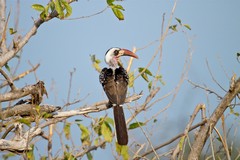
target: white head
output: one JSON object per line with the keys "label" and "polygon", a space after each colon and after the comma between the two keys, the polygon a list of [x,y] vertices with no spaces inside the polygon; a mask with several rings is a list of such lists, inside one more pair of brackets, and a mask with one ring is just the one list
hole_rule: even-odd
{"label": "white head", "polygon": [[114,48],[111,48],[106,52],[105,57],[105,61],[110,67],[117,68],[118,66],[118,58],[121,56],[130,56],[136,58],[138,58],[138,56],[132,52],[126,49],[122,49],[117,47],[112,47]]}

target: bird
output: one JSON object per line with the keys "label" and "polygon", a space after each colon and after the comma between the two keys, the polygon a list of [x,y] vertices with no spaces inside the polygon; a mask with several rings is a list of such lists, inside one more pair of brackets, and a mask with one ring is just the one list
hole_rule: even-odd
{"label": "bird", "polygon": [[117,143],[120,145],[127,145],[128,143],[128,136],[125,118],[124,112],[122,107],[125,101],[128,87],[128,83],[129,79],[127,72],[119,62],[119,58],[122,56],[129,56],[138,59],[138,56],[134,53],[129,50],[116,47],[113,47],[108,50],[107,51],[105,55],[105,61],[109,68],[106,67],[102,69],[99,76],[99,80],[109,100],[108,106],[114,107],[113,108],[113,110],[115,126],[117,139]]}

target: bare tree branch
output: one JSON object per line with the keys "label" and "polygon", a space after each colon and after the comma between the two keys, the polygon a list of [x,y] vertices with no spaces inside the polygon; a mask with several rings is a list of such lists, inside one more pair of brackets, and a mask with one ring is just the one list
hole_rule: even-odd
{"label": "bare tree branch", "polygon": [[[32,68],[32,69],[25,71],[24,72],[20,74],[15,77],[12,78],[12,80],[13,82],[18,80],[24,77],[30,73],[36,71],[36,70],[40,65],[41,64],[37,64],[37,65]],[[0,88],[6,87],[5,86],[9,83],[7,81],[3,82],[0,86]]]}
{"label": "bare tree branch", "polygon": [[63,20],[77,20],[85,18],[89,18],[97,15],[102,13],[108,9],[109,7],[108,6],[106,7],[100,11],[90,15],[73,18],[69,18]]}
{"label": "bare tree branch", "polygon": [[192,145],[192,149],[188,157],[188,159],[197,159],[197,157],[199,157],[201,153],[205,143],[209,136],[209,133],[212,132],[213,127],[214,127],[224,112],[228,107],[233,99],[240,93],[240,77],[235,83],[234,87],[233,89],[228,91],[220,103],[212,114],[209,119],[209,122],[205,125],[201,127],[200,128],[198,135],[196,139],[193,143]]}
{"label": "bare tree branch", "polygon": [[20,89],[16,89],[12,91],[8,92],[4,94],[0,94],[0,102],[2,102],[14,100],[24,97],[31,94],[39,92],[40,89],[41,91],[41,86],[39,85],[41,81],[37,82],[39,83],[33,85],[29,85]]}
{"label": "bare tree branch", "polygon": [[12,79],[11,81],[10,77],[5,73],[7,72],[4,72],[0,67],[0,72],[4,77],[12,90],[12,91],[15,90],[16,90],[15,84],[14,86]]}
{"label": "bare tree branch", "polygon": [[193,86],[204,90],[210,93],[211,94],[212,93],[216,95],[219,99],[222,99],[222,95],[221,97],[219,94],[212,90],[206,87],[199,85],[195,83],[190,80],[188,80],[189,83],[193,85]]}
{"label": "bare tree branch", "polygon": [[[3,119],[10,117],[19,115],[20,116],[29,116],[33,115],[37,112],[36,109],[36,105],[34,104],[19,104],[21,105],[12,106],[14,107],[9,107],[3,110],[1,114],[1,116],[0,118]],[[40,115],[42,113],[50,113],[55,112],[61,109],[61,107],[57,106],[50,105],[44,104],[46,105],[40,105],[40,109],[39,111]]]}
{"label": "bare tree branch", "polygon": [[5,18],[6,8],[6,0],[0,0],[0,33],[2,34],[4,29],[6,18],[5,20],[6,16]]}
{"label": "bare tree branch", "polygon": [[191,116],[190,120],[186,127],[184,131],[184,135],[181,138],[181,139],[176,147],[173,152],[171,159],[174,160],[176,159],[177,155],[181,152],[182,152],[181,148],[184,148],[180,145],[183,145],[185,140],[188,135],[190,128],[197,115],[200,109],[203,113],[201,114],[205,116],[202,117],[203,121],[206,119],[205,115],[205,108],[206,108],[204,104],[199,104],[195,109],[192,115]]}
{"label": "bare tree branch", "polygon": [[[77,115],[83,115],[91,113],[98,112],[108,109],[109,109],[108,102],[108,100],[106,100],[104,101],[98,102],[92,105],[82,108],[76,110],[62,111],[57,112],[53,115],[53,119],[49,120],[46,122],[40,125],[40,128],[43,128],[56,123],[64,120],[70,117]],[[125,103],[129,103],[133,101],[137,100],[142,97],[142,96],[141,92],[140,94],[135,94],[131,96],[126,98]]]}
{"label": "bare tree branch", "polygon": [[[36,21],[35,21],[33,26],[22,39],[18,42],[16,42],[16,43],[12,49],[6,52],[2,52],[4,53],[0,55],[0,67],[4,66],[7,62],[15,56],[30,39],[30,38],[36,34],[38,29],[43,23],[48,21],[58,16],[58,14],[56,10],[52,11],[49,16],[44,20],[40,18]],[[75,1],[75,0],[68,2],[71,3]]]}
{"label": "bare tree branch", "polygon": [[[79,110],[74,110],[66,111],[56,112],[56,114],[52,116],[55,118],[66,117],[68,117],[78,115],[89,114],[87,113],[97,112],[108,109],[108,100],[100,102],[94,104],[94,105],[78,109]],[[125,103],[129,103],[138,99],[142,97],[142,94],[136,94],[132,96],[126,98]]]}
{"label": "bare tree branch", "polygon": [[[181,133],[167,141],[166,142],[155,147],[154,146],[154,150],[158,150],[172,143],[183,136],[184,136],[184,132],[182,133]],[[206,119],[201,122],[197,123],[198,124],[191,126],[193,127],[190,127],[189,131],[191,131],[195,129],[200,126],[204,125],[207,121]],[[134,158],[134,160],[138,160],[152,153],[153,151],[152,149],[148,151],[141,155]]]}
{"label": "bare tree branch", "polygon": [[0,150],[6,150],[14,152],[22,152],[27,150],[31,150],[32,149],[29,144],[30,141],[35,137],[41,134],[42,132],[42,130],[41,129],[37,127],[32,127],[34,128],[30,128],[29,131],[27,131],[24,135],[20,137],[20,140],[10,140],[0,139]]}

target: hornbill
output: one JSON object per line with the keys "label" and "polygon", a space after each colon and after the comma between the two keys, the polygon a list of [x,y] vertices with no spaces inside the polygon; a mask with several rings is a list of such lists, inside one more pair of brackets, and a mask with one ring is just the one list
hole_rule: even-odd
{"label": "hornbill", "polygon": [[103,68],[100,74],[99,79],[107,96],[109,100],[109,106],[113,106],[113,109],[115,125],[117,138],[117,141],[119,145],[127,145],[128,141],[128,135],[127,130],[124,113],[122,107],[125,101],[127,92],[128,82],[128,75],[126,70],[120,65],[118,60],[120,56],[130,56],[136,58],[138,58],[138,56],[132,52],[126,49],[116,48],[111,48],[106,52],[105,57],[105,61],[109,66],[109,68]]}

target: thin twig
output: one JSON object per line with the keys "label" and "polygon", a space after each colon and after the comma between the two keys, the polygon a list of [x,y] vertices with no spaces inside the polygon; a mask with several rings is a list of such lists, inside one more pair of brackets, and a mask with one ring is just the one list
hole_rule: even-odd
{"label": "thin twig", "polygon": [[[10,17],[11,9],[8,14],[6,22],[5,22],[3,30],[2,30],[0,43],[1,49],[4,55],[8,50],[6,45],[6,41],[7,33],[6,35],[8,24],[8,22]],[[7,7],[5,6],[4,6],[2,7]]]}
{"label": "thin twig", "polygon": [[71,70],[70,73],[69,85],[67,99],[67,103],[71,102],[70,101],[70,97],[72,85],[72,81],[73,75],[76,70],[76,68],[74,68],[72,72]]}
{"label": "thin twig", "polygon": [[208,123],[204,126],[201,127],[198,133],[198,135],[192,145],[192,149],[189,154],[188,159],[192,159],[197,158],[199,157],[206,142],[209,137],[209,131],[216,125],[220,118],[224,113],[225,111],[229,106],[229,105],[231,102],[237,95],[240,91],[240,78],[238,78],[238,79],[234,85],[233,89],[231,91],[229,90],[216,108],[212,114],[209,119],[209,123]]}
{"label": "thin twig", "polygon": [[51,159],[52,159],[52,143],[53,129],[53,124],[51,125],[49,125],[49,129],[48,142],[48,158]]}
{"label": "thin twig", "polygon": [[[215,153],[213,143],[212,131],[212,127],[210,124],[209,136],[211,149],[212,157],[213,160],[215,160]],[[215,128],[215,127],[214,126],[214,128]]]}
{"label": "thin twig", "polygon": [[[39,80],[36,73],[36,70],[33,70],[36,82],[40,81]],[[34,66],[30,61],[30,59],[28,62],[31,67],[34,68]]]}
{"label": "thin twig", "polygon": [[[160,149],[172,143],[183,136],[184,135],[184,131],[183,133],[181,133],[169,140],[164,143],[159,145],[154,148],[154,150],[159,150]],[[204,125],[207,121],[208,120],[202,120],[204,121],[197,123],[199,124],[194,125],[191,127],[190,127],[189,131],[191,131],[199,127],[200,126]],[[145,153],[138,157],[134,158],[134,160],[137,160],[141,158],[142,157],[144,157],[152,153],[154,151],[152,150],[150,150],[146,152]]]}
{"label": "thin twig", "polygon": [[4,72],[0,67],[0,73],[3,75],[11,89],[13,91],[17,89],[15,85],[14,85],[12,80],[10,78],[6,73],[7,72]]}
{"label": "thin twig", "polygon": [[[128,64],[127,71],[126,69],[127,73],[129,72],[132,65],[133,59],[135,58],[131,57],[130,58]],[[136,53],[136,47],[134,47],[132,51],[134,53]]]}
{"label": "thin twig", "polygon": [[[0,67],[4,66],[7,62],[15,56],[31,38],[33,36],[37,33],[38,28],[44,23],[58,16],[58,14],[56,10],[52,12],[51,12],[49,16],[44,19],[44,20],[40,18],[36,21],[35,21],[33,26],[19,42],[10,50],[3,54],[0,54]],[[76,0],[73,0],[68,3],[71,3],[75,1]]]}
{"label": "thin twig", "polygon": [[221,96],[214,91],[208,88],[202,86],[195,83],[190,80],[186,80],[195,87],[202,89],[210,93],[211,94],[212,93],[216,95],[219,99],[222,99],[222,96]]}
{"label": "thin twig", "polygon": [[[212,128],[214,129],[222,143],[225,150],[226,154],[228,160],[231,160],[228,148],[226,140],[225,141],[216,127]],[[224,135],[225,135],[225,134],[224,133]]]}
{"label": "thin twig", "polygon": [[172,160],[176,159],[176,157],[179,153],[181,151],[180,147],[181,149],[181,145],[183,145],[183,143],[185,140],[189,132],[190,128],[192,124],[195,119],[195,118],[197,115],[200,109],[201,110],[206,107],[205,106],[204,104],[200,104],[196,106],[194,111],[193,114],[192,114],[188,124],[187,125],[184,131],[184,134],[181,138],[181,139],[178,144],[173,153],[171,158]]}
{"label": "thin twig", "polygon": [[134,118],[135,117],[140,113],[141,113],[141,111],[145,110],[145,109],[147,105],[156,95],[160,89],[161,88],[157,88],[153,90],[152,90],[145,100],[145,102],[137,109],[135,111],[132,115],[127,121],[126,124],[127,122],[127,124],[131,122]]}
{"label": "thin twig", "polygon": [[217,81],[214,77],[212,72],[211,71],[207,58],[206,61],[207,67],[208,69],[212,79],[223,91],[227,92]]}
{"label": "thin twig", "polygon": [[85,18],[89,18],[100,14],[107,10],[109,7],[108,6],[106,7],[102,10],[93,14],[85,16],[78,17],[74,18],[70,18],[64,19],[62,20],[77,20]]}
{"label": "thin twig", "polygon": [[[153,145],[149,137],[146,133],[143,128],[140,124],[138,120],[137,121],[136,117],[133,117],[138,124],[142,132],[146,138],[148,142],[151,147],[151,148],[153,151],[153,152],[157,158],[158,160],[159,158],[159,157],[155,150],[154,149]],[[134,114],[132,113],[131,113],[132,115]]]}
{"label": "thin twig", "polygon": [[[24,72],[13,78],[12,77],[12,81],[16,81],[24,77],[30,73],[36,71],[37,69],[40,65],[41,64],[38,64],[31,69]],[[9,83],[7,82],[8,81],[4,82],[0,85],[0,88],[6,87],[5,86]]]}

